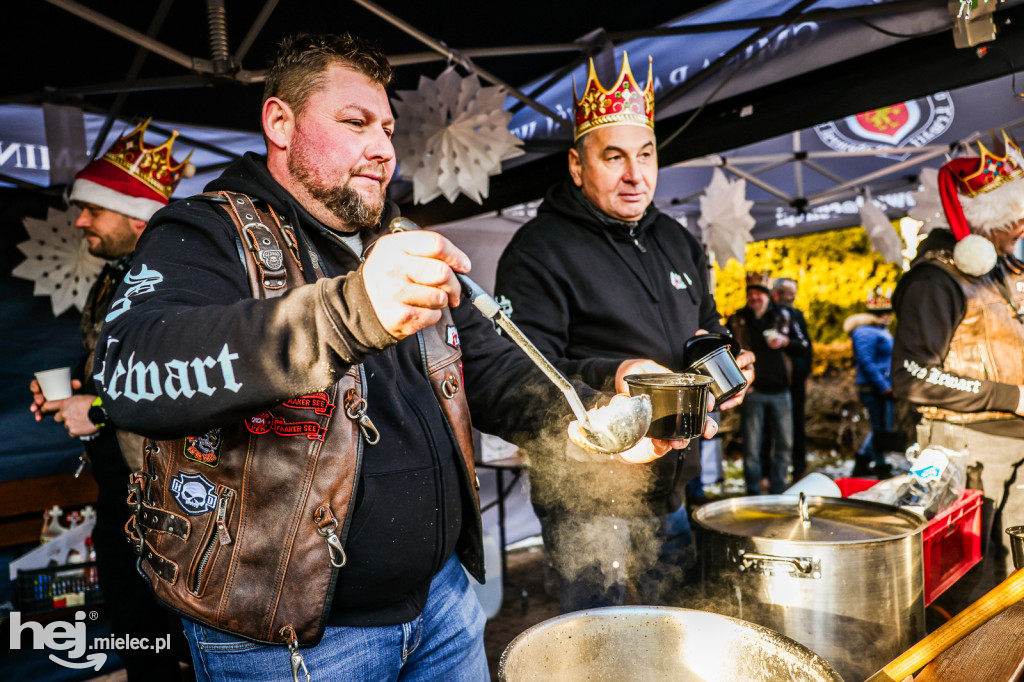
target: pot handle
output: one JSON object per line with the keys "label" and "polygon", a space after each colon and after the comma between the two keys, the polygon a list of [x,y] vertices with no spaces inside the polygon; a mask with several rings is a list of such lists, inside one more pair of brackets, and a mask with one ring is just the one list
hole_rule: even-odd
{"label": "pot handle", "polygon": [[789,571],[794,577],[805,578],[820,578],[820,560],[812,557],[790,557],[776,556],[750,552],[745,552],[740,557],[740,571],[755,569],[759,567],[766,568],[764,564],[784,564],[793,568]]}

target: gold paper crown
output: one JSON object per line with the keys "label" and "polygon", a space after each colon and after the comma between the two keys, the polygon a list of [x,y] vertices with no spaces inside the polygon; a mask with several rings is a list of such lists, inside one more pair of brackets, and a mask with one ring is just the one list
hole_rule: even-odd
{"label": "gold paper crown", "polygon": [[622,70],[616,83],[612,88],[607,90],[600,84],[595,71],[593,59],[590,59],[587,85],[582,98],[577,97],[575,80],[573,77],[573,87],[575,120],[574,141],[579,139],[582,135],[598,127],[614,124],[644,125],[654,130],[653,62],[650,57],[646,86],[642,91],[634,78],[629,65],[627,54],[623,52]]}
{"label": "gold paper crown", "polygon": [[747,288],[755,287],[770,291],[772,286],[772,280],[770,271],[749,271],[745,273],[746,284]]}
{"label": "gold paper crown", "polygon": [[880,286],[875,289],[869,291],[866,300],[866,306],[869,311],[888,311],[892,309],[892,292],[891,288],[884,291]]}
{"label": "gold paper crown", "polygon": [[1003,130],[1001,143],[993,138],[993,147],[1001,146],[1003,154],[999,157],[978,141],[979,156],[956,159],[951,164],[958,162],[955,167],[951,167],[954,176],[959,182],[961,190],[971,197],[988,192],[1011,181],[1024,177],[1024,158],[1019,147]]}
{"label": "gold paper crown", "polygon": [[177,164],[171,154],[172,146],[179,133],[173,129],[171,137],[158,146],[147,145],[143,139],[145,131],[152,119],[147,119],[131,132],[117,140],[104,155],[101,159],[121,169],[168,200],[182,177],[192,177],[196,168],[190,163],[191,151],[185,160]]}

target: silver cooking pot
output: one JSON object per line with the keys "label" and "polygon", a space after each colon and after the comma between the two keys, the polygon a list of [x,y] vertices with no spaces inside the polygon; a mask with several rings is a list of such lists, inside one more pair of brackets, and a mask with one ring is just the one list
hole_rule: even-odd
{"label": "silver cooking pot", "polygon": [[693,515],[698,531],[704,593],[708,600],[704,608],[760,624],[784,634],[821,655],[847,680],[865,680],[925,635],[922,531],[926,521],[920,515],[894,506],[853,499],[826,497],[806,497],[802,494],[733,498],[701,506]]}
{"label": "silver cooking pot", "polygon": [[569,613],[541,622],[517,636],[505,649],[499,662],[499,680],[506,682],[580,682],[670,680],[676,682],[844,682],[838,673],[822,658],[793,640],[762,626],[717,614],[678,608],[650,606],[616,606]]}

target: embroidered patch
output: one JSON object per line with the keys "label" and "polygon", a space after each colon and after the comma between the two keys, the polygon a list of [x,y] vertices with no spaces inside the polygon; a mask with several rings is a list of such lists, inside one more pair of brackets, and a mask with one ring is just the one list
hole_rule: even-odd
{"label": "embroidered patch", "polygon": [[246,419],[246,427],[252,434],[261,435],[273,432],[281,436],[300,436],[304,435],[311,440],[323,440],[326,429],[316,422],[288,422],[280,418],[275,417],[269,412],[265,412]]}
{"label": "embroidered patch", "polygon": [[190,474],[179,471],[177,475],[170,481],[170,491],[181,508],[189,515],[196,515],[208,513],[217,506],[216,486],[200,474]]}
{"label": "embroidered patch", "polygon": [[452,347],[458,349],[460,348],[460,342],[458,330],[454,325],[446,325],[446,343]]}
{"label": "embroidered patch", "polygon": [[200,436],[190,436],[185,439],[183,456],[187,459],[214,468],[218,466],[220,453],[223,440],[221,434],[221,429],[218,428]]}
{"label": "embroidered patch", "polygon": [[506,316],[511,317],[513,313],[513,308],[512,303],[508,297],[501,295],[496,299],[499,306]]}
{"label": "embroidered patch", "polygon": [[[681,276],[673,270],[670,274],[670,282],[673,287],[680,290],[686,289],[693,283],[690,277],[685,273]],[[686,281],[684,283],[684,276]]]}
{"label": "embroidered patch", "polygon": [[311,409],[317,414],[323,415],[329,417],[332,415],[335,405],[331,403],[327,392],[322,391],[315,393],[290,399],[284,402],[282,406],[300,409]]}

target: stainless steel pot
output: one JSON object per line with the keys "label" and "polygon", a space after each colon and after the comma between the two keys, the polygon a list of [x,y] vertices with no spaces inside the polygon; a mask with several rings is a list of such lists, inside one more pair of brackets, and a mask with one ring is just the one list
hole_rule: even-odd
{"label": "stainless steel pot", "polygon": [[648,606],[616,606],[564,614],[535,625],[516,637],[503,652],[499,666],[499,680],[506,682],[580,682],[670,680],[676,682],[842,682],[842,678],[825,660],[797,642],[762,626],[717,614],[679,608]]}
{"label": "stainless steel pot", "polygon": [[922,531],[926,521],[920,515],[894,506],[852,499],[825,497],[805,497],[801,494],[734,498],[703,505],[693,514],[698,529],[704,591],[709,600],[704,608],[760,624],[784,634],[823,656],[847,680],[864,680],[925,635]]}

